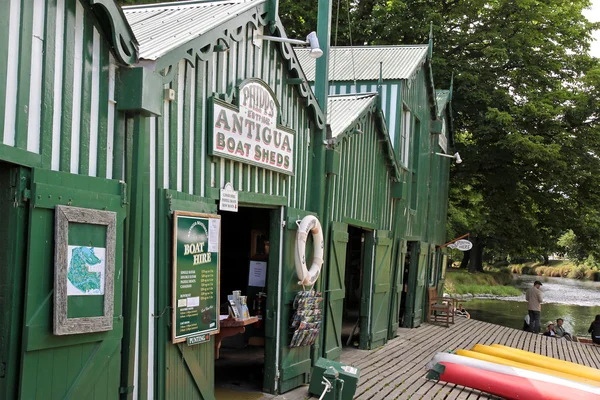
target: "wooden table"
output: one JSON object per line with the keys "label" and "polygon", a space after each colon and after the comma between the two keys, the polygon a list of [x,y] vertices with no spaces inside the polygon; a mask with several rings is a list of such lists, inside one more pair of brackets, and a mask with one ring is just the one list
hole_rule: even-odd
{"label": "wooden table", "polygon": [[257,316],[250,317],[246,319],[232,318],[226,315],[220,315],[220,329],[219,333],[215,337],[215,359],[219,359],[219,351],[221,346],[221,342],[223,338],[235,335],[239,333],[245,333],[245,326],[253,324],[259,321]]}

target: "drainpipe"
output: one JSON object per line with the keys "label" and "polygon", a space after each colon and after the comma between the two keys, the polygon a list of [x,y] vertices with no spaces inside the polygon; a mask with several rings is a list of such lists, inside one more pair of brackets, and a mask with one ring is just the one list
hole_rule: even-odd
{"label": "drainpipe", "polygon": [[[323,112],[325,120],[323,128],[315,130],[312,141],[313,163],[312,169],[311,200],[309,207],[318,214],[322,224],[325,245],[324,260],[328,257],[328,248],[330,233],[330,222],[328,217],[325,213],[326,205],[326,180],[332,179],[332,175],[326,175],[326,141],[331,135],[328,131],[327,119],[328,121],[327,101],[329,90],[328,72],[329,68],[329,49],[330,45],[332,4],[330,0],[318,0],[317,36],[323,55],[316,60],[316,71],[314,92],[317,100]],[[324,335],[320,334],[318,342],[314,346],[312,356],[313,360],[318,359],[322,352],[323,348]],[[327,287],[327,272],[330,265],[325,261],[319,285],[323,293]]]}

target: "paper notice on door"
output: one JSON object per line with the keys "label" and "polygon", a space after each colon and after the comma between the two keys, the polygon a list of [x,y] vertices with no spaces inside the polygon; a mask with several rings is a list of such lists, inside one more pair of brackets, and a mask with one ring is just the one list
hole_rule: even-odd
{"label": "paper notice on door", "polygon": [[210,219],[209,222],[208,246],[208,252],[219,252],[219,241],[220,219]]}
{"label": "paper notice on door", "polygon": [[265,285],[266,277],[267,263],[259,261],[250,261],[249,279],[248,284],[249,286],[260,287],[264,287]]}

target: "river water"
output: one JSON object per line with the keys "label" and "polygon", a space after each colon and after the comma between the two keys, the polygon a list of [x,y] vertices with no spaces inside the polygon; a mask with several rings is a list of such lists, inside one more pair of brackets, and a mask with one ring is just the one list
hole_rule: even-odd
{"label": "river water", "polygon": [[[515,275],[515,286],[524,291],[533,285],[534,280],[540,280],[543,284],[541,288],[543,295],[543,300],[541,318],[542,330],[545,330],[545,325],[550,320],[554,321],[558,318],[563,318],[566,331],[582,337],[589,337],[587,331],[596,314],[600,314],[600,282],[596,282],[561,278],[544,277],[523,275],[519,276]],[[527,315],[527,304],[524,294],[517,297],[504,297],[489,299],[473,299],[463,303],[465,308],[471,314],[471,318],[518,329],[522,329],[524,316]]]}

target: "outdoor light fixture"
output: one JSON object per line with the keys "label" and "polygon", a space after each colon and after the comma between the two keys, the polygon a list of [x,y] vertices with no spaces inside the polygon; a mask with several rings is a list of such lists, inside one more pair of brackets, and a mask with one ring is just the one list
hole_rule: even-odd
{"label": "outdoor light fixture", "polygon": [[454,159],[457,165],[458,164],[462,163],[462,160],[458,152],[457,151],[454,155],[450,155],[442,153],[434,153],[437,155]]}
{"label": "outdoor light fixture", "polygon": [[257,35],[257,39],[268,40],[276,42],[280,42],[294,44],[304,46],[310,46],[310,51],[309,55],[313,58],[318,58],[322,56],[323,52],[319,46],[319,42],[315,31],[308,34],[305,41],[301,40],[270,36]]}

